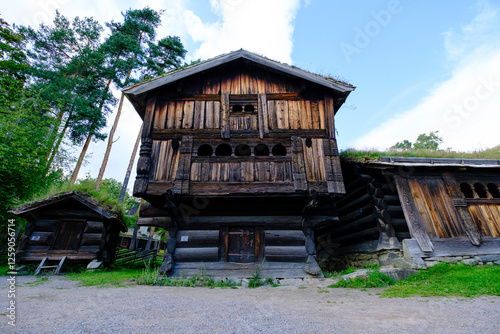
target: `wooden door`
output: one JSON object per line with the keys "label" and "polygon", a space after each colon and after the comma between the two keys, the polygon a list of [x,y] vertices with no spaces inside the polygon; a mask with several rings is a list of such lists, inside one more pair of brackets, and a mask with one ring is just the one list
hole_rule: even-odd
{"label": "wooden door", "polygon": [[56,234],[56,236],[51,248],[51,250],[78,250],[86,222],[84,221],[62,221]]}
{"label": "wooden door", "polygon": [[227,261],[229,262],[246,263],[255,262],[255,229],[241,228],[230,228],[228,234],[228,246]]}

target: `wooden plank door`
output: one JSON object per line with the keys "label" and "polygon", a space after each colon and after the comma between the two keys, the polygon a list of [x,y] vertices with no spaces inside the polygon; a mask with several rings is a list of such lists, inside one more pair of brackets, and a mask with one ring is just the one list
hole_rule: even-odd
{"label": "wooden plank door", "polygon": [[227,261],[229,262],[246,263],[255,262],[255,229],[243,228],[230,228],[228,234],[228,246]]}
{"label": "wooden plank door", "polygon": [[55,239],[52,245],[51,250],[73,250],[77,251],[80,245],[80,243],[83,233],[86,222],[84,221],[61,221],[58,231],[57,231]]}

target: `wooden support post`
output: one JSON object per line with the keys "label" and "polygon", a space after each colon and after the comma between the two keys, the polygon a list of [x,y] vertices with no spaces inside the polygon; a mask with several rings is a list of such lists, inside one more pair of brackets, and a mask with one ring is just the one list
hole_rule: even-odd
{"label": "wooden support post", "polygon": [[140,156],[137,163],[137,171],[136,180],[134,184],[133,195],[137,197],[140,197],[145,194],[147,187],[149,179],[149,175],[151,164],[152,143],[152,139],[147,137],[143,137],[141,146],[140,151]]}
{"label": "wooden support post", "polygon": [[345,187],[341,170],[339,153],[335,139],[323,139],[323,144],[324,160],[326,175],[327,185],[328,193],[345,194],[346,192]]}
{"label": "wooden support post", "polygon": [[179,149],[179,163],[177,172],[176,177],[174,183],[174,193],[181,194],[188,194],[189,192],[190,175],[191,165],[191,160],[193,144],[193,136],[183,136],[181,142]]}
{"label": "wooden support post", "polygon": [[230,137],[230,126],[229,122],[230,118],[229,101],[229,94],[225,92],[221,93],[221,114],[222,118],[221,127],[221,138],[225,139],[229,139]]}
{"label": "wooden support post", "polygon": [[433,252],[433,245],[425,229],[424,223],[421,217],[414,201],[413,196],[409,187],[407,180],[400,176],[395,175],[394,178],[403,209],[404,215],[409,227],[412,237],[416,239],[420,248],[424,252]]}
{"label": "wooden support post", "polygon": [[266,94],[259,94],[258,97],[258,108],[259,130],[259,134],[261,139],[263,139],[265,134],[269,134],[269,121],[268,116],[267,101]]}
{"label": "wooden support post", "polygon": [[326,129],[328,138],[335,138],[335,126],[334,117],[335,113],[334,108],[334,101],[332,97],[328,95],[325,95],[325,107]]}
{"label": "wooden support post", "polygon": [[308,186],[306,176],[305,166],[305,162],[303,150],[302,139],[301,137],[291,137],[292,145],[292,163],[293,177],[295,190],[307,191]]}

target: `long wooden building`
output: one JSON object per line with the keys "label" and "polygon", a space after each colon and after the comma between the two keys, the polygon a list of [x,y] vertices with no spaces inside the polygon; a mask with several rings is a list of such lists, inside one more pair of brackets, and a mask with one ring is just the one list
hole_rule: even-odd
{"label": "long wooden building", "polygon": [[[318,251],[322,258],[338,259],[347,258],[345,265],[356,265],[356,259],[376,260],[383,264],[405,264],[398,256],[421,268],[442,260],[454,262],[475,263],[500,262],[500,160],[426,158],[384,157],[379,160],[360,163],[341,163],[346,185],[346,195],[337,201],[339,220],[317,230]],[[393,262],[387,256],[388,251],[392,257]]]}
{"label": "long wooden building", "polygon": [[141,207],[139,223],[143,225],[159,226],[168,230],[170,237],[162,270],[173,274],[194,273],[203,267],[215,275],[245,276],[260,267],[265,275],[279,277],[301,277],[321,274],[315,258],[314,230],[319,226],[331,223],[337,219],[333,198],[345,194],[335,134],[335,115],[354,87],[350,85],[265,58],[240,49],[128,88],[123,91],[143,120],[142,141],[133,193],[149,202]]}

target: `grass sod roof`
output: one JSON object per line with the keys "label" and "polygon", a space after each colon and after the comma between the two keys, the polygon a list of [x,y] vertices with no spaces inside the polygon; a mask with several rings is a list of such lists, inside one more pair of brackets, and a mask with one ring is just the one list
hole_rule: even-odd
{"label": "grass sod roof", "polygon": [[[67,200],[75,200],[96,212],[104,218],[110,220],[115,220],[119,223],[121,231],[126,231],[127,227],[125,223],[125,209],[117,200],[111,199],[105,194],[102,196],[95,196],[95,194],[90,194],[84,190],[78,189],[67,191],[62,191],[54,193],[54,189],[50,189],[45,195],[42,195],[11,210],[8,212],[22,217],[27,215],[31,211]],[[75,185],[71,188],[77,188]]]}
{"label": "grass sod roof", "polygon": [[[375,150],[365,150],[349,149],[345,150],[340,153],[341,160],[345,162],[356,162],[360,163],[379,162],[394,162],[399,159],[391,159],[388,157],[397,157],[416,158],[414,159],[406,159],[406,162],[425,162],[425,159],[416,159],[419,158],[430,158],[435,159],[434,162],[440,163],[440,162],[444,163],[446,158],[448,163],[453,162],[449,159],[456,159],[455,164],[460,164],[462,160],[471,164],[479,165],[478,161],[472,161],[475,160],[492,160],[487,164],[497,165],[500,158],[500,145],[488,149],[469,152],[462,152],[447,150],[437,150],[415,149],[399,150],[391,149],[383,151]],[[400,159],[400,162],[404,162],[405,159]]]}

